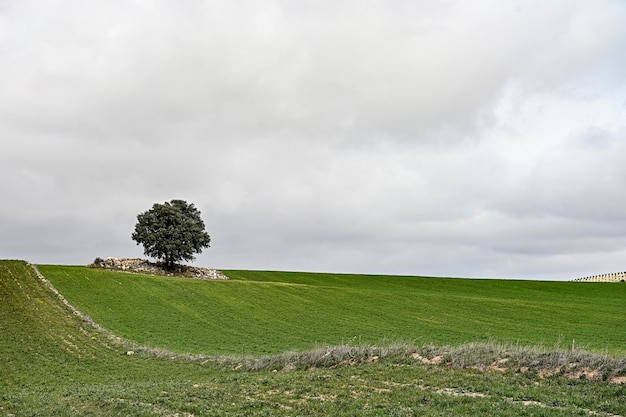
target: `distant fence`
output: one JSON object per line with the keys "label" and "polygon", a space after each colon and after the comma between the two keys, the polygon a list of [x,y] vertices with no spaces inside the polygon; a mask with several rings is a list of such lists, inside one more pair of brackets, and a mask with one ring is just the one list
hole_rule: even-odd
{"label": "distant fence", "polygon": [[579,282],[626,282],[626,272],[617,272],[619,273],[614,273],[598,275],[590,276],[576,279],[572,281]]}

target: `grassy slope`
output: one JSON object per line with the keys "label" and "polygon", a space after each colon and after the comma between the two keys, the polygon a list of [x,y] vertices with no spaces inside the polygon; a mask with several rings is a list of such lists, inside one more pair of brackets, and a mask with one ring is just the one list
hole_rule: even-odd
{"label": "grassy slope", "polygon": [[19,410],[18,415],[29,415],[56,409],[61,415],[81,414],[93,406],[96,394],[103,387],[120,384],[141,386],[156,378],[175,379],[182,373],[186,378],[206,372],[196,365],[174,364],[163,361],[154,361],[149,368],[141,358],[125,356],[122,347],[111,344],[108,339],[85,324],[72,314],[35,275],[31,267],[20,261],[0,261],[0,346],[0,413]]}
{"label": "grassy slope", "polygon": [[285,372],[258,371],[254,372],[238,371],[209,362],[194,362],[161,359],[142,353],[127,357],[124,347],[112,343],[78,319],[39,281],[29,266],[18,261],[0,261],[0,415],[39,416],[67,415],[78,416],[160,416],[164,415],[199,416],[291,415],[382,416],[470,416],[481,415],[504,416],[536,415],[549,416],[588,416],[590,411],[626,415],[626,386],[560,378],[535,379],[532,375],[461,371],[438,366],[426,366],[411,360],[383,361],[367,365]]}
{"label": "grassy slope", "polygon": [[455,344],[493,339],[526,345],[567,346],[572,344],[592,350],[626,353],[626,286],[619,284],[450,279],[245,271],[226,271],[232,280],[216,282],[143,276],[80,267],[40,266],[41,270],[70,301],[105,327],[140,344],[165,348],[180,352],[212,354],[275,354],[290,349],[308,349],[317,344],[362,343],[378,344],[383,340],[402,340],[416,343]]}

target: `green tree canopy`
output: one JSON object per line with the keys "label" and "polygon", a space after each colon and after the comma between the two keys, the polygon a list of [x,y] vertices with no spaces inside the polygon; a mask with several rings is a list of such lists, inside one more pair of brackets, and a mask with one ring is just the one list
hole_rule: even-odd
{"label": "green tree canopy", "polygon": [[194,254],[201,253],[203,248],[209,247],[210,237],[205,230],[205,225],[200,216],[200,212],[194,205],[182,200],[173,200],[162,204],[155,203],[151,209],[137,216],[138,221],[132,234],[132,239],[144,247],[144,254],[163,261],[167,269],[172,270],[177,262],[184,260],[191,261],[195,259]]}

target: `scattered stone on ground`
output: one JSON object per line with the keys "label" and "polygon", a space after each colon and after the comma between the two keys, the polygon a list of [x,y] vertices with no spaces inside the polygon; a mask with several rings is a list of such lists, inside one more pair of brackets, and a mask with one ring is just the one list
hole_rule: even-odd
{"label": "scattered stone on ground", "polygon": [[228,280],[226,276],[216,269],[197,267],[185,265],[176,265],[175,270],[171,271],[166,270],[161,262],[154,263],[144,259],[134,258],[121,258],[109,257],[105,259],[96,258],[93,263],[89,264],[88,267],[99,268],[136,273],[154,275],[183,277],[208,280]]}

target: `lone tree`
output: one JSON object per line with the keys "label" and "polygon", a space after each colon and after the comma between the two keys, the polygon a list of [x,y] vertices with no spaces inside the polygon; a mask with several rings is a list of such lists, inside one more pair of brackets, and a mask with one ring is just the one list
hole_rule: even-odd
{"label": "lone tree", "polygon": [[205,230],[205,226],[200,216],[200,212],[194,205],[182,200],[174,200],[161,204],[155,203],[151,209],[137,216],[138,221],[132,236],[133,240],[144,246],[144,254],[148,256],[163,260],[166,269],[173,270],[176,263],[182,260],[191,261],[195,259],[194,253],[201,253],[203,248],[209,247],[210,237]]}

